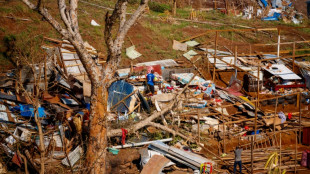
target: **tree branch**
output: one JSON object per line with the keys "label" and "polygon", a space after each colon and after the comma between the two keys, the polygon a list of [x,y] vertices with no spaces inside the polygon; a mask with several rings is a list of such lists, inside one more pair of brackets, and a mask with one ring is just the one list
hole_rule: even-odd
{"label": "tree branch", "polygon": [[[138,8],[131,16],[123,25],[119,30],[120,31],[117,37],[114,42],[114,47],[118,47],[120,44],[121,46],[124,41],[124,38],[126,35],[128,31],[136,21],[142,14],[144,12],[145,8],[146,7],[149,0],[141,0],[140,6]],[[126,11],[122,13],[125,13],[126,16]]]}
{"label": "tree branch", "polygon": [[[168,106],[161,111],[160,112],[156,112],[147,118],[143,120],[138,123],[135,124],[128,128],[126,128],[128,131],[128,133],[132,133],[135,132],[140,129],[148,125],[155,119],[162,115],[163,115],[168,112],[173,108],[175,104],[178,100],[178,99],[181,95],[188,87],[191,82],[192,82],[197,74],[197,72],[191,79],[187,85],[179,92],[169,104]],[[121,136],[122,134],[122,130],[120,129],[116,129],[108,131],[107,135],[108,137]]]}
{"label": "tree branch", "polygon": [[120,16],[119,17],[120,19],[119,32],[121,32],[120,29],[123,28],[124,25],[126,21],[126,16],[127,2],[125,2],[121,5]]}

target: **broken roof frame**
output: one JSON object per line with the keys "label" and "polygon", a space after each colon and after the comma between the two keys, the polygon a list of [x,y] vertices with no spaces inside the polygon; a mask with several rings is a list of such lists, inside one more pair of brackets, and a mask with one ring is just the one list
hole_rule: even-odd
{"label": "broken roof frame", "polygon": [[[212,44],[215,48],[214,53],[210,55],[214,57],[213,68],[214,66],[213,73],[213,82],[215,79],[216,59],[222,57],[221,61],[236,70],[236,73],[238,70],[246,73],[250,75],[256,79],[261,77],[260,74],[262,67],[262,62],[266,62],[276,60],[283,60],[285,59],[292,63],[293,69],[293,73],[296,66],[300,67],[300,65],[295,63],[296,57],[303,57],[310,56],[310,54],[296,55],[296,51],[300,51],[296,48],[296,44],[303,43],[310,43],[310,40],[300,41],[289,42],[281,43],[281,30],[285,30],[293,28],[310,28],[308,27],[290,27],[286,28],[255,28],[239,29],[217,30],[209,30],[201,34],[196,35],[187,39],[178,41],[182,43],[209,34],[207,33],[216,32],[214,45]],[[229,45],[235,47],[233,55],[234,57],[234,64],[231,64],[225,61],[223,61],[223,57],[227,57],[227,55],[221,56],[217,56],[218,44],[218,34],[221,32],[226,32],[231,30],[231,32],[238,31],[263,31],[261,32],[268,31],[277,31],[278,39],[277,43],[271,44],[239,44]],[[242,54],[242,56],[254,56],[261,55],[265,54],[262,52],[256,54],[253,49],[254,46],[265,46],[270,45],[277,46],[276,52],[271,52],[278,54],[272,58],[261,59],[261,60],[257,59],[257,76],[249,73],[236,65],[236,61],[238,58],[238,46],[249,46],[250,54]],[[254,132],[258,131],[257,130],[258,107],[258,103],[260,102],[259,94],[260,90],[259,86],[260,80],[257,80],[256,100],[255,105]],[[294,55],[284,56],[280,56],[280,54],[290,53],[290,51],[285,50],[281,52],[281,45],[292,45],[293,47],[292,51]],[[299,109],[299,130],[301,130],[301,111]],[[253,151],[251,151],[251,167],[253,172]],[[254,139],[255,140],[251,142],[253,147],[254,141],[256,141],[256,134],[254,134]],[[225,152],[225,139],[224,141],[224,154]],[[301,131],[300,131],[298,136],[301,136]],[[210,72],[209,65],[207,70]],[[300,49],[303,50],[310,50],[310,49]],[[208,65],[211,62],[207,61]],[[206,51],[208,56],[210,54]],[[206,44],[204,43],[199,45]],[[300,95],[300,92],[297,94]],[[251,53],[254,52],[254,54]],[[269,54],[271,53],[266,53]],[[200,55],[202,54],[197,54]],[[299,99],[300,101],[300,96]]]}

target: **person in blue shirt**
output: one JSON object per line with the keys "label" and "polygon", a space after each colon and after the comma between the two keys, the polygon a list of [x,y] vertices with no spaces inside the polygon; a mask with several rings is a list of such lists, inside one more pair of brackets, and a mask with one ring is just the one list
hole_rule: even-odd
{"label": "person in blue shirt", "polygon": [[149,91],[154,95],[155,90],[154,87],[154,78],[155,80],[154,70],[150,70],[152,71],[148,74],[147,75],[146,77],[147,81],[147,89],[148,87],[147,93]]}

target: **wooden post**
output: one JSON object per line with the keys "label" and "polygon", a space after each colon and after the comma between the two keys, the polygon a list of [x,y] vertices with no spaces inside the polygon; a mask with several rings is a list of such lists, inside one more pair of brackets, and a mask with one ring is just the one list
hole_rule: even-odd
{"label": "wooden post", "polygon": [[176,12],[177,4],[177,0],[173,0],[173,16],[176,16]]}
{"label": "wooden post", "polygon": [[295,72],[295,56],[296,52],[295,54],[296,50],[296,42],[294,42],[293,45],[293,72]]}
{"label": "wooden post", "polygon": [[257,90],[256,94],[257,100],[255,104],[255,115],[254,130],[254,143],[252,139],[251,146],[252,146],[251,151],[251,170],[253,174],[253,147],[255,143],[256,139],[257,125],[257,114],[258,110],[259,98],[259,85],[260,77],[259,79],[260,75],[260,63],[259,61],[258,67],[257,80],[258,78],[257,85],[258,83]]}
{"label": "wooden post", "polygon": [[282,142],[281,133],[280,131],[280,146],[279,159],[280,157],[279,162],[279,170],[281,174],[281,163],[282,161],[281,152],[282,148],[281,150],[282,143],[281,140]]}
{"label": "wooden post", "polygon": [[277,112],[278,101],[278,97],[277,95],[276,102],[276,103],[274,115],[273,127],[273,131],[275,134],[275,123]]}
{"label": "wooden post", "polygon": [[251,173],[253,174],[254,173],[253,170],[254,172],[253,167],[254,169],[253,162],[253,146],[254,148],[253,140],[253,136],[251,136]]}
{"label": "wooden post", "polygon": [[252,46],[253,45],[249,44],[249,55],[253,54],[252,53]]}
{"label": "wooden post", "polygon": [[130,64],[130,75],[132,75],[133,71],[133,63],[131,59]]}
{"label": "wooden post", "polygon": [[218,122],[218,155],[220,155],[220,140],[219,142],[220,138],[219,134],[220,126],[220,122]]}
{"label": "wooden post", "polygon": [[[237,58],[237,53],[238,55],[237,50],[237,46],[235,46],[234,60],[234,64],[236,67]],[[235,68],[235,75],[237,78],[237,70],[238,72],[237,68]]]}
{"label": "wooden post", "polygon": [[[225,122],[224,119],[223,119],[223,153],[226,153],[226,145],[225,145],[226,144],[226,138],[225,137],[226,130],[225,130]],[[223,115],[222,115],[223,116]],[[222,118],[223,118],[223,117]]]}
{"label": "wooden post", "polygon": [[296,174],[297,172],[297,165],[296,167],[297,161],[297,130],[295,130],[295,166],[294,173]]}
{"label": "wooden post", "polygon": [[278,27],[278,42],[277,46],[278,44],[277,51],[277,56],[279,59],[280,55],[280,45],[281,39],[280,34],[280,30]]}
{"label": "wooden post", "polygon": [[200,144],[200,109],[198,109],[197,113],[198,111],[198,141]]}
{"label": "wooden post", "polygon": [[256,96],[257,100],[255,104],[255,116],[254,131],[254,144],[256,140],[257,122],[257,114],[258,110],[259,98],[259,85],[260,77],[259,79],[260,73],[260,63],[259,61],[258,70],[257,76],[258,78],[257,85],[257,89]]}
{"label": "wooden post", "polygon": [[[299,143],[301,143],[301,130],[302,132],[301,127],[301,99],[300,101],[301,96],[299,99],[299,101],[297,101],[299,104]],[[300,95],[300,92],[299,93]]]}
{"label": "wooden post", "polygon": [[296,107],[299,108],[300,103],[299,103],[301,95],[300,97],[300,93],[298,93],[297,96],[297,101],[299,102],[296,102]]}
{"label": "wooden post", "polygon": [[47,91],[48,82],[47,81],[47,70],[46,65],[47,67],[46,63],[47,59],[46,61],[47,57],[47,56],[45,53],[44,58],[44,81],[45,91]]}
{"label": "wooden post", "polygon": [[214,62],[213,77],[213,83],[215,80],[215,75],[216,63],[216,59],[217,55],[216,57],[217,51],[217,47],[218,35],[218,31],[216,31],[215,44],[214,58]]}
{"label": "wooden post", "polygon": [[229,11],[228,4],[227,0],[224,0],[225,4],[226,12],[227,15],[229,15]]}
{"label": "wooden post", "polygon": [[217,0],[213,0],[214,4],[214,10],[218,9],[217,8]]}

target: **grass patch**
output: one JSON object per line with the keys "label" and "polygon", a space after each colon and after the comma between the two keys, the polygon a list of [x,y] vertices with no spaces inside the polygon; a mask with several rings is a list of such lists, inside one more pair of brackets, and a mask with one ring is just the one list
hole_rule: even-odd
{"label": "grass patch", "polygon": [[12,11],[12,9],[3,7],[0,7],[0,12],[9,13],[13,12]]}
{"label": "grass patch", "polygon": [[166,11],[170,11],[171,9],[170,5],[160,3],[156,2],[149,2],[148,5],[150,9],[151,10],[157,12],[164,13]]}

